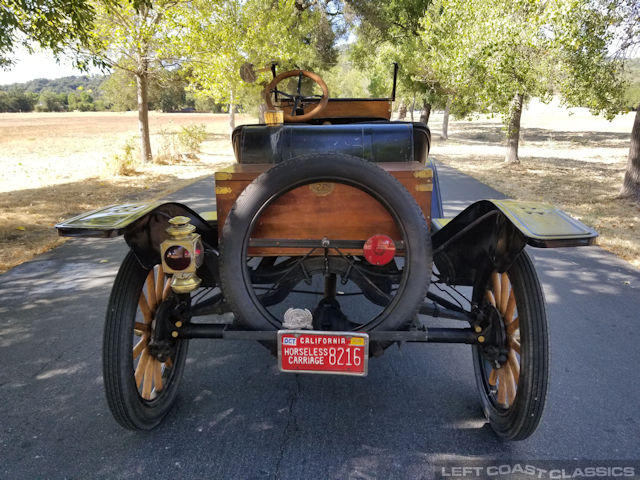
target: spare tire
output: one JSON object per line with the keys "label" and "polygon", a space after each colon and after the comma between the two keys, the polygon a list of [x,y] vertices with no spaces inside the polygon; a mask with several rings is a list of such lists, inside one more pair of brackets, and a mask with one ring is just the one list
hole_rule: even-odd
{"label": "spare tire", "polygon": [[351,329],[360,331],[383,330],[396,330],[404,327],[415,317],[418,307],[424,300],[431,279],[432,257],[430,235],[421,209],[403,185],[394,177],[375,164],[356,157],[339,154],[318,154],[299,157],[280,163],[257,177],[239,196],[230,211],[223,226],[219,261],[222,290],[239,324],[247,328],[257,330],[272,330],[282,328],[281,320],[268,311],[253,288],[247,254],[252,230],[265,208],[285,193],[304,185],[321,182],[341,183],[361,190],[377,200],[390,214],[395,221],[404,243],[404,256],[400,261],[402,265],[401,276],[393,290],[392,300],[371,318],[361,319]]}

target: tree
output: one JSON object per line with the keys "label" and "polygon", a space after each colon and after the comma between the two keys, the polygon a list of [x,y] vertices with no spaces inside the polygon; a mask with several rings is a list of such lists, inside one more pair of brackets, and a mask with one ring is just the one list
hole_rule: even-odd
{"label": "tree", "polygon": [[588,105],[593,111],[613,115],[625,90],[619,75],[620,65],[606,56],[613,18],[590,0],[559,0],[544,2],[533,0],[476,0],[471,3],[461,0],[435,0],[434,6],[423,21],[423,40],[427,55],[434,60],[432,66],[436,77],[455,92],[454,108],[494,112],[502,114],[507,132],[507,150],[504,161],[511,163],[519,162],[518,151],[522,110],[527,100],[533,96],[548,99],[556,92],[561,93],[566,103]]}
{"label": "tree", "polygon": [[[620,0],[615,5],[618,18],[616,33],[618,34],[617,53],[622,56],[637,53],[637,49],[640,44],[640,3],[633,0]],[[624,198],[630,198],[640,203],[640,89],[631,91],[633,96],[627,99],[636,105],[636,113],[631,135],[629,154],[622,188],[619,195]]]}
{"label": "tree", "polygon": [[640,101],[639,103],[636,112],[632,131],[626,171],[620,196],[631,198],[640,203]]}
{"label": "tree", "polygon": [[91,5],[85,0],[0,0],[0,67],[7,68],[13,64],[12,53],[17,44],[31,50],[34,43],[44,48],[48,48],[55,53],[60,53],[64,46],[74,41],[85,41],[91,28],[94,11]]}
{"label": "tree", "polygon": [[262,0],[227,0],[216,2],[196,0],[186,5],[173,28],[174,34],[171,38],[175,55],[183,55],[183,64],[189,65],[192,87],[197,97],[208,97],[219,103],[229,103],[230,122],[233,129],[234,104],[241,104],[246,107],[255,106],[261,101],[260,93],[268,81],[268,74],[263,75],[256,84],[247,84],[240,79],[239,72],[241,66],[248,61],[260,68],[276,62],[280,70],[296,67],[317,70],[335,63],[338,54],[333,49],[336,37],[331,18],[338,12],[332,1],[276,0],[267,3]]}
{"label": "tree", "polygon": [[77,58],[102,63],[105,67],[129,73],[136,81],[136,98],[141,145],[141,156],[144,161],[150,161],[152,157],[148,112],[149,108],[149,81],[155,69],[162,68],[169,59],[161,57],[161,47],[164,43],[172,25],[172,17],[178,10],[180,0],[157,0],[153,4],[140,2],[136,3],[115,3],[107,0],[94,4],[95,17],[93,29],[87,41],[76,47]]}
{"label": "tree", "polygon": [[67,96],[64,94],[57,94],[50,90],[45,90],[40,93],[38,104],[36,106],[37,111],[52,112],[60,112],[66,110],[66,106]]}
{"label": "tree", "polygon": [[398,81],[398,96],[404,104],[411,105],[411,118],[417,101],[421,107],[421,121],[428,123],[432,107],[445,107],[447,93],[430,69],[430,61],[422,55],[424,47],[420,37],[421,31],[421,22],[430,7],[432,0],[395,0],[383,2],[371,2],[364,0],[347,0],[347,4],[359,22],[357,29],[358,40],[352,50],[353,57],[357,64],[373,74],[370,89],[374,95],[388,95],[391,89],[389,72],[392,63],[397,62],[400,66]]}

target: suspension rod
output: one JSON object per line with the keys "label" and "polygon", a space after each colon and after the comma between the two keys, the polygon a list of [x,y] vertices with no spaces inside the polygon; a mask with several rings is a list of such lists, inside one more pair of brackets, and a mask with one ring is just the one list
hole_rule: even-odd
{"label": "suspension rod", "polygon": [[[370,340],[376,341],[435,343],[449,343],[478,344],[478,335],[470,328],[430,328],[426,330],[400,331],[374,331],[369,333]],[[215,324],[191,323],[178,328],[173,328],[171,333],[174,338],[189,339],[201,338],[235,340],[276,341],[277,337],[277,331],[264,331],[234,330],[223,324]]]}

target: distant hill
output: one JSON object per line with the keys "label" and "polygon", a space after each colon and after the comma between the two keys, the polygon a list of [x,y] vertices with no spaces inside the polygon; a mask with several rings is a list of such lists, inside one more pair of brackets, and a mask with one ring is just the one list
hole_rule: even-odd
{"label": "distant hill", "polygon": [[85,91],[90,90],[97,96],[100,92],[100,86],[106,77],[101,75],[97,75],[89,76],[85,75],[83,76],[69,76],[56,79],[46,79],[42,78],[23,83],[17,83],[0,86],[0,90],[6,91],[13,90],[23,91],[29,93],[40,93],[46,90],[51,91],[57,94],[66,94],[76,92],[80,89]]}

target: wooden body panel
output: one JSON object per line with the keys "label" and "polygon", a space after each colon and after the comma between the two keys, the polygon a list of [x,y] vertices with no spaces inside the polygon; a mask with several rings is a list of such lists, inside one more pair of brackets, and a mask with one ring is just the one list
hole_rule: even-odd
{"label": "wooden body panel", "polygon": [[[320,239],[324,237],[342,240],[365,240],[375,234],[385,234],[396,240],[401,240],[401,235],[393,219],[386,209],[372,197],[357,188],[343,184],[326,182],[306,185],[287,192],[270,205],[263,213],[252,235],[253,239]],[[216,173],[216,201],[220,234],[229,211],[242,191],[261,173],[274,165],[268,164],[256,164],[246,165],[236,164]],[[432,170],[416,162],[378,164],[398,179],[411,194],[421,208],[430,225],[430,206],[432,186]],[[249,253],[253,255],[299,255],[307,252],[294,248],[274,248],[252,247]],[[357,254],[362,252],[349,250],[342,253]]]}
{"label": "wooden body panel", "polygon": [[[325,108],[316,115],[319,118],[352,118],[356,117],[369,118],[384,118],[390,121],[392,109],[392,102],[388,99],[330,99]],[[293,103],[287,99],[282,99],[279,107],[291,114]],[[304,109],[305,114],[317,106],[317,102],[306,102]]]}

